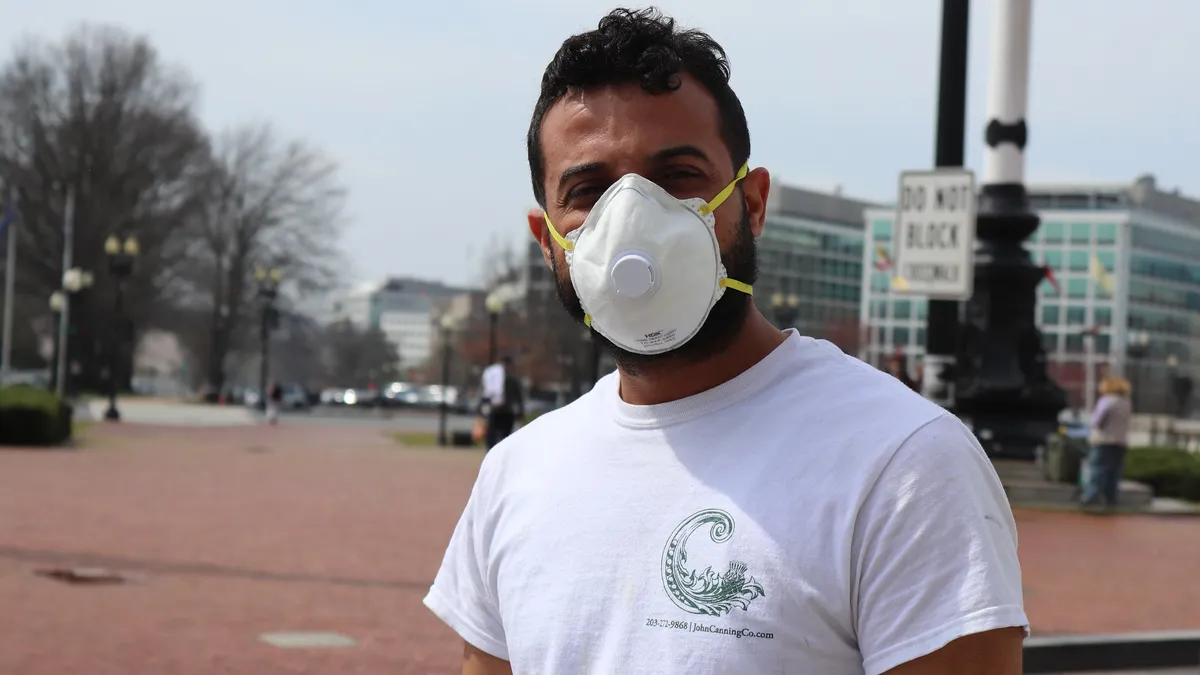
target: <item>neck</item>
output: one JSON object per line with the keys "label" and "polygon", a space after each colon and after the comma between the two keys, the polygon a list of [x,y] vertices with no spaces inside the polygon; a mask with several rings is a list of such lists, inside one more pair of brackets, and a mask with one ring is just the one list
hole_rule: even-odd
{"label": "neck", "polygon": [[752,306],[742,329],[726,349],[705,359],[685,363],[668,361],[650,366],[642,366],[635,375],[621,369],[620,375],[619,396],[626,402],[633,405],[654,405],[686,398],[718,386],[745,372],[764,358],[786,340],[786,334],[773,326]]}

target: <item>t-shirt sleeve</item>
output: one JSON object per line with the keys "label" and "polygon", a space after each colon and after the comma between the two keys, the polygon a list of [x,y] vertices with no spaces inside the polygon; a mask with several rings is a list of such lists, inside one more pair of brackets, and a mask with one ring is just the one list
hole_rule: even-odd
{"label": "t-shirt sleeve", "polygon": [[486,476],[486,459],[468,502],[452,535],[440,568],[426,597],[424,603],[434,614],[475,648],[498,658],[508,660],[508,650],[495,592],[491,580],[489,558],[491,531],[489,516],[489,482]]}
{"label": "t-shirt sleeve", "polygon": [[995,469],[970,431],[958,419],[946,414],[922,426],[901,445],[880,474],[861,507],[854,528],[852,554],[855,565],[852,599],[858,643],[866,675],[875,675],[935,651],[961,636],[1007,627],[1028,627],[1023,603],[1015,521]]}

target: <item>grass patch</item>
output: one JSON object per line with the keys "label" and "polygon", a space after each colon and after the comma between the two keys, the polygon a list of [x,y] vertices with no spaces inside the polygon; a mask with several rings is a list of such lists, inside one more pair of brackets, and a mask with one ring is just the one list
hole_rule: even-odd
{"label": "grass patch", "polygon": [[434,447],[438,446],[438,439],[436,433],[426,432],[390,432],[387,434],[390,438],[399,443],[409,447]]}

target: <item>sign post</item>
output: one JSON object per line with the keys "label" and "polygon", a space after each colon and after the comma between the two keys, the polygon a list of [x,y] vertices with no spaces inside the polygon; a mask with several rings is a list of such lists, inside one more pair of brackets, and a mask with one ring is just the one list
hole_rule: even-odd
{"label": "sign post", "polygon": [[[922,296],[931,300],[965,301],[973,295],[976,203],[974,177],[971,171],[959,168],[947,168],[930,171],[908,171],[901,174],[893,248],[893,291],[898,294]],[[954,398],[952,382],[943,382],[942,370],[955,359],[953,354],[927,354],[923,362],[922,394],[944,406],[952,405]]]}

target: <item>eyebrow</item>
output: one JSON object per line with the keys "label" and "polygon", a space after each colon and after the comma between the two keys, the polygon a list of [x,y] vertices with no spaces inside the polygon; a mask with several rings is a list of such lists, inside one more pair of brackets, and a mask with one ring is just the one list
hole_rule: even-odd
{"label": "eyebrow", "polygon": [[651,161],[658,162],[679,157],[692,157],[711,162],[710,158],[699,147],[692,145],[681,145],[664,149],[653,153],[650,157]]}
{"label": "eyebrow", "polygon": [[574,166],[564,170],[560,176],[558,187],[558,191],[561,192],[572,178],[578,175],[601,172],[606,166],[603,162],[592,162]]}
{"label": "eyebrow", "polygon": [[[711,162],[707,154],[698,147],[693,145],[680,145],[659,150],[649,155],[649,160],[653,162],[660,162],[679,157],[692,157]],[[607,164],[600,162],[591,162],[570,167],[561,173],[558,183],[558,191],[561,192],[572,178],[580,175],[598,173],[607,168]]]}

